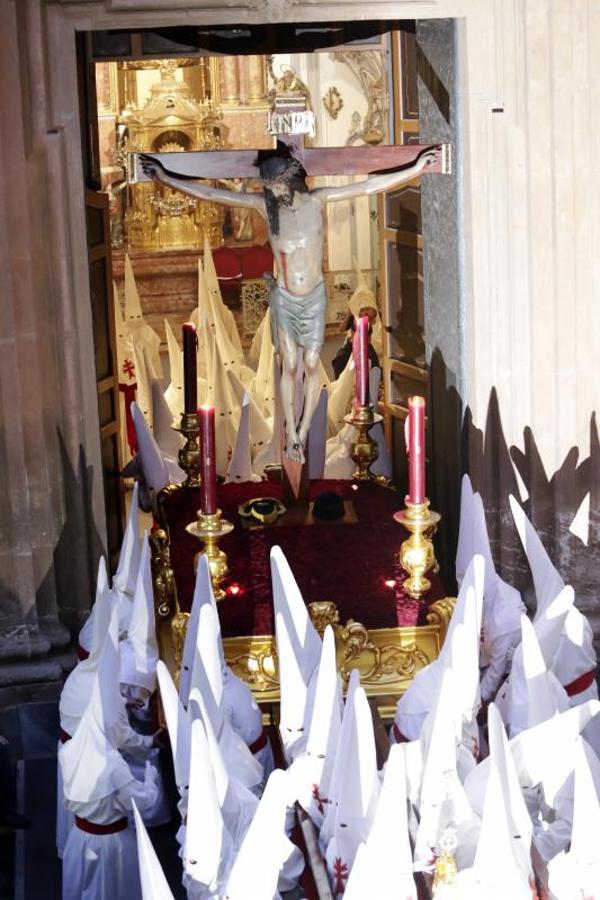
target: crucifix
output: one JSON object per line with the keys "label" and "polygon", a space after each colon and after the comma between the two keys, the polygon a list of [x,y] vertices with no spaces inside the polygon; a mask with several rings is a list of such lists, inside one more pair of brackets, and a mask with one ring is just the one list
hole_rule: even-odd
{"label": "crucifix", "polygon": [[[318,360],[324,340],[327,301],[323,273],[323,214],[325,204],[392,190],[423,173],[449,173],[449,145],[393,145],[328,148],[305,148],[302,134],[289,134],[290,123],[303,120],[303,115],[295,116],[289,110],[282,118],[288,131],[282,131],[279,136],[286,141],[272,150],[236,150],[138,154],[139,164],[133,167],[137,180],[154,179],[195,198],[230,206],[247,207],[258,211],[265,219],[278,274],[270,279],[269,303],[274,344],[281,357],[281,394],[285,425],[285,457],[296,463],[303,465],[310,424],[320,395]],[[242,193],[198,183],[197,179],[252,178],[259,176],[263,186],[262,192]],[[307,176],[367,175],[367,180],[334,187],[309,188],[306,183]],[[300,359],[304,364],[303,407],[297,419],[295,406],[295,380]]]}

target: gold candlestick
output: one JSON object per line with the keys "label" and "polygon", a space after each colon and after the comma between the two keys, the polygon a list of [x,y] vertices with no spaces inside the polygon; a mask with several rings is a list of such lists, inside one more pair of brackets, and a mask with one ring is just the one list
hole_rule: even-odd
{"label": "gold candlestick", "polygon": [[352,412],[344,417],[345,422],[354,426],[358,431],[358,436],[352,445],[351,456],[356,465],[356,469],[353,475],[353,479],[361,481],[373,480],[378,481],[383,480],[369,471],[371,466],[375,463],[379,455],[377,443],[371,438],[369,431],[374,425],[382,421],[382,416],[374,412],[371,405],[357,407],[353,407]]}
{"label": "gold candlestick", "polygon": [[411,532],[409,538],[402,543],[399,554],[399,560],[403,570],[409,574],[409,578],[404,582],[403,587],[410,596],[418,600],[431,588],[431,583],[424,575],[430,571],[437,573],[439,569],[435,555],[433,543],[431,538],[441,518],[440,514],[429,510],[429,501],[427,497],[422,504],[413,504],[406,498],[405,502],[406,508],[394,514],[394,520]]}
{"label": "gold candlestick", "polygon": [[179,428],[175,429],[185,436],[186,442],[184,446],[179,450],[178,455],[179,465],[186,474],[187,478],[183,483],[183,487],[191,487],[195,488],[200,486],[200,463],[199,430],[198,417],[196,412],[190,413],[181,413],[181,422]]}
{"label": "gold candlestick", "polygon": [[204,549],[199,552],[194,559],[194,565],[196,569],[200,555],[205,554],[208,561],[215,600],[219,601],[225,598],[226,594],[221,586],[228,573],[227,554],[219,547],[218,540],[233,531],[234,525],[227,520],[222,518],[222,511],[218,509],[214,514],[205,514],[199,510],[197,514],[197,521],[193,522],[186,526],[186,531],[204,544]]}

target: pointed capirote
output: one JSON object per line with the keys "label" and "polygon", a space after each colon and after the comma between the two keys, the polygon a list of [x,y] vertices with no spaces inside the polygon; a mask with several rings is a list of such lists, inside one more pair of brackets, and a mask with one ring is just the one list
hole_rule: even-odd
{"label": "pointed capirote", "polygon": [[[225,825],[233,841],[234,851],[238,850],[256,811],[258,800],[256,795],[244,781],[245,773],[239,765],[235,753],[226,738],[219,740],[216,736],[201,693],[195,686],[190,693],[190,709],[194,717],[202,721],[207,738],[218,801]],[[229,727],[228,734],[232,733]]]}
{"label": "pointed capirote", "polygon": [[[196,651],[200,610],[204,604],[215,605],[210,571],[206,557],[204,555],[199,558],[196,574],[193,598],[187,625],[181,661],[179,683],[179,696],[182,704],[187,707],[191,685],[191,681]],[[221,660],[224,666],[224,656]]]}
{"label": "pointed capirote", "polygon": [[391,747],[385,767],[383,782],[373,824],[366,842],[359,846],[344,894],[345,900],[363,900],[371,895],[379,900],[416,900],[417,892],[413,874],[413,863],[409,837],[407,815],[406,778],[405,756],[399,744]]}
{"label": "pointed capirote", "polygon": [[88,658],[79,663],[66,679],[61,695],[59,706],[61,721],[71,720],[76,721],[80,720],[84,713],[90,697],[94,680],[113,614],[114,604],[107,582],[105,565],[102,558],[99,565],[99,583],[101,588],[96,600],[94,617],[92,641]]}
{"label": "pointed capirote", "polygon": [[[542,783],[546,803],[551,806],[557,794],[574,768],[574,746],[580,734],[600,712],[600,701],[588,700],[518,734],[508,741],[521,787],[526,789]],[[465,790],[471,804],[476,811],[481,811],[489,772],[489,759],[484,759],[469,775],[465,781]]]}
{"label": "pointed capirote", "polygon": [[230,389],[218,344],[215,342],[212,348],[213,360],[212,376],[209,386],[210,405],[214,406],[215,412],[216,471],[218,475],[226,476],[231,452],[235,443],[240,411]]}
{"label": "pointed capirote", "polygon": [[108,583],[105,558],[102,555],[99,560],[94,604],[87,619],[79,633],[78,642],[80,647],[89,655],[91,650],[94,636],[95,625],[97,606],[98,601],[104,592],[108,591]]}
{"label": "pointed capirote", "polygon": [[133,349],[133,353],[136,375],[136,402],[143,414],[149,428],[152,430],[153,424],[153,414],[152,393],[151,386],[154,375],[153,369],[149,368],[149,358],[142,344],[135,338],[132,339]]}
{"label": "pointed capirote", "polygon": [[135,343],[147,349],[156,377],[162,378],[162,365],[160,359],[160,338],[144,319],[141,304],[129,255],[125,255],[125,289],[124,322],[125,329]]}
{"label": "pointed capirote", "polygon": [[552,672],[547,670],[534,627],[530,620],[524,615],[521,620],[522,640],[514,655],[510,678],[510,701],[503,717],[511,737],[548,719],[560,712],[564,712],[569,707],[568,696]]}
{"label": "pointed capirote", "polygon": [[268,308],[260,328],[261,336],[260,350],[256,374],[251,387],[251,393],[265,416],[274,416],[274,403],[275,387],[273,378],[274,362],[276,362],[275,351],[272,339],[270,310]]}
{"label": "pointed capirote", "polygon": [[157,676],[163,709],[171,746],[176,785],[181,793],[189,788],[189,779],[191,744],[191,720],[181,703],[173,680],[164,662],[160,659],[157,664]]}
{"label": "pointed capirote", "polygon": [[494,766],[498,772],[502,788],[505,810],[505,818],[508,822],[513,857],[527,882],[533,874],[530,849],[532,833],[532,823],[519,782],[519,777],[502,720],[494,703],[488,707],[488,732],[490,751]]}
{"label": "pointed capirote", "polygon": [[492,703],[489,709],[490,737],[489,775],[485,792],[481,824],[473,866],[468,870],[460,872],[457,880],[460,884],[458,896],[471,900],[483,896],[498,900],[511,896],[523,900],[531,899],[534,880],[530,854],[531,834],[531,824],[523,797],[515,780],[512,759],[501,718]]}
{"label": "pointed capirote", "polygon": [[245,393],[241,411],[237,432],[226,479],[227,483],[239,483],[252,481],[252,465],[250,445],[250,414],[249,395]]}
{"label": "pointed capirote", "polygon": [[568,852],[559,854],[548,862],[548,885],[553,897],[594,897],[600,886],[600,860],[598,856],[598,843],[597,836],[600,825],[600,763],[597,756],[587,742],[580,736],[575,751],[575,766],[573,798],[573,827],[570,846]]}
{"label": "pointed capirote", "polygon": [[129,255],[125,253],[125,301],[124,318],[125,322],[139,322],[143,321],[143,314],[132,265]]}
{"label": "pointed capirote", "polygon": [[451,663],[454,630],[465,622],[465,611],[469,605],[475,608],[475,623],[480,622],[483,592],[485,563],[481,556],[476,555],[472,559],[462,580],[455,608],[450,621],[444,643],[437,658],[427,666],[417,672],[407,690],[398,702],[395,720],[395,727],[406,740],[414,740],[418,738],[427,716],[434,707],[440,688],[444,671]]}
{"label": "pointed capirote", "polygon": [[121,683],[144,688],[152,693],[156,685],[156,668],[159,657],[155,618],[153,585],[148,534],[145,531],[142,543],[142,550],[127,637],[122,643],[120,677]]}
{"label": "pointed capirote", "polygon": [[225,877],[231,865],[232,841],[224,823],[218,799],[208,743],[203,723],[198,719],[192,723],[190,779],[187,812],[187,823],[184,846],[184,871],[194,884],[190,891],[204,888],[208,895],[220,896]]}
{"label": "pointed capirote", "polygon": [[324,634],[305,751],[302,755],[296,758],[290,770],[290,777],[294,780],[298,800],[318,828],[322,823],[328,802],[330,785],[340,736],[343,705],[336,663],[335,641],[332,627],[327,625]]}
{"label": "pointed capirote", "polygon": [[121,547],[117,569],[112,582],[112,590],[133,599],[140,561],[141,549],[140,543],[138,486],[135,482],[132,493],[126,527]]}
{"label": "pointed capirote", "polygon": [[420,738],[424,762],[419,807],[420,818],[415,845],[414,857],[416,868],[427,868],[433,855],[439,855],[442,838],[447,827],[456,828],[459,844],[455,855],[461,866],[472,865],[476,844],[479,821],[467,799],[457,771],[457,739],[455,725],[456,716],[453,701],[456,691],[456,680],[451,666],[445,669],[437,701],[426,722]]}
{"label": "pointed capirote", "polygon": [[259,449],[255,456],[253,463],[253,469],[256,474],[262,475],[266,465],[272,464],[277,465],[281,464],[282,454],[283,414],[281,400],[280,369],[276,357],[273,355],[272,362],[273,408],[272,425],[272,436],[270,441],[266,446]]}
{"label": "pointed capirote", "polygon": [[115,323],[117,362],[118,380],[120,384],[134,384],[136,380],[135,366],[133,360],[133,347],[131,338],[127,331],[121,308],[116,284],[113,281],[113,296]]}
{"label": "pointed capirote", "polygon": [[[572,604],[566,617],[557,650],[551,661],[547,657],[548,650],[542,645],[548,667],[552,670],[569,695],[571,705],[599,697],[595,677],[597,662],[593,631],[587,618]],[[533,526],[515,499],[510,497],[511,509],[532,573],[537,602],[534,624],[537,630],[542,624],[540,620],[550,618],[550,607],[564,588],[564,582],[554,566]],[[597,719],[584,736],[591,744],[596,753],[600,753],[600,723]]]}
{"label": "pointed capirote", "polygon": [[510,648],[518,645],[520,638],[520,619],[526,609],[519,592],[499,576],[494,567],[482,498],[476,492],[472,499],[472,506],[474,526],[473,532],[474,548],[476,553],[480,553],[485,558],[485,570],[481,657],[481,665],[484,670],[481,682],[481,693],[483,700],[487,702],[497,693],[504,673],[491,663],[499,647],[504,647],[504,668],[506,672],[510,667]]}
{"label": "pointed capirote", "polygon": [[183,446],[184,442],[183,436],[173,427],[180,422],[175,422],[160,383],[154,378],[151,387],[153,414],[153,434],[162,454],[176,460],[179,449]]}
{"label": "pointed capirote", "polygon": [[171,890],[140,814],[133,799],[132,804],[134,816],[141,888],[143,900],[174,900]]}
{"label": "pointed capirote", "polygon": [[110,623],[93,678],[91,692],[79,725],[74,735],[59,750],[65,797],[67,801],[82,803],[92,802],[109,796],[133,779],[128,766],[116,748],[115,733],[119,712],[120,698],[118,688],[119,653],[118,646],[118,613],[113,609]]}
{"label": "pointed capirote", "polygon": [[170,380],[164,396],[171,413],[171,417],[178,422],[184,409],[183,376],[183,355],[176,338],[170,325],[168,319],[164,318],[164,324],[168,350],[170,375]]}
{"label": "pointed capirote", "polygon": [[335,880],[341,867],[345,867],[346,874],[351,874],[358,847],[368,839],[374,820],[380,792],[372,718],[364,688],[358,686],[352,695],[350,711],[350,726],[348,732],[348,750],[344,775],[335,817],[332,836],[327,847],[326,860],[331,880]]}
{"label": "pointed capirote", "polygon": [[131,403],[131,410],[137,437],[139,457],[146,486],[157,495],[169,482],[168,469],[159,447],[136,401]]}
{"label": "pointed capirote", "polygon": [[276,546],[271,549],[271,569],[281,696],[280,705],[280,731],[286,752],[294,755],[306,742],[306,727],[310,710],[311,696],[310,687],[315,677],[321,654],[322,642],[311,621],[296,581],[281,548]]}
{"label": "pointed capirote", "polygon": [[479,656],[483,600],[482,592],[473,586],[469,592],[471,602],[466,602],[462,614],[462,622],[454,627],[450,636],[450,664],[454,673],[456,685],[456,693],[454,699],[454,706],[457,718],[457,734],[461,737],[461,720],[462,726],[474,723],[481,704],[479,684],[480,684]]}
{"label": "pointed capirote", "polygon": [[257,404],[252,394],[246,388],[233,370],[229,368],[227,375],[231,391],[237,404],[241,408],[247,395],[249,406],[249,428],[250,444],[253,455],[267,445],[272,437],[272,429],[263,413]]}
{"label": "pointed capirote", "polygon": [[218,344],[225,361],[233,365],[240,365],[243,361],[243,352],[239,335],[233,314],[223,301],[210,245],[205,237],[203,264],[203,274],[208,294],[208,304],[212,318],[211,324]]}
{"label": "pointed capirote", "polygon": [[354,696],[360,685],[360,675],[358,669],[352,669],[349,676],[346,700],[344,706],[340,731],[328,789],[327,803],[324,809],[324,816],[319,835],[319,843],[324,856],[329,843],[333,837],[337,812],[345,782],[346,773],[351,742],[350,738],[354,723]]}
{"label": "pointed capirote", "polygon": [[[195,652],[190,685],[190,702],[194,691],[202,696],[204,709],[219,742],[226,764],[233,767],[238,778],[248,787],[254,787],[262,782],[262,767],[252,754],[243,739],[233,728],[226,711],[224,696],[224,660],[218,615],[215,603],[209,601],[201,604],[199,609]],[[194,710],[190,707],[193,717],[195,717]]]}
{"label": "pointed capirote", "polygon": [[282,769],[276,769],[270,775],[252,821],[230,871],[224,896],[228,900],[262,900],[276,896],[280,871],[289,853],[289,842],[285,833],[285,825],[288,797],[287,775]]}
{"label": "pointed capirote", "polygon": [[578,738],[575,754],[573,801],[573,820],[571,840],[569,850],[558,854],[548,862],[548,885],[552,896],[557,898],[578,897],[584,898],[596,896],[600,885],[600,862],[597,849],[597,836],[600,825],[600,763],[595,753],[583,738]]}

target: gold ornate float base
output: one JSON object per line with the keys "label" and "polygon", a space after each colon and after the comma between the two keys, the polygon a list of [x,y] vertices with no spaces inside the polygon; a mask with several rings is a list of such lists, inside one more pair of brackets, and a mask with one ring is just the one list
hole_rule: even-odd
{"label": "gold ornate float base", "polygon": [[[368,696],[375,698],[383,719],[394,717],[397,700],[406,690],[417,672],[437,657],[443,643],[454,604],[454,598],[444,598],[431,605],[425,626],[368,629],[359,622],[348,620],[345,625],[339,624],[339,615],[335,603],[322,601],[307,605],[315,626],[321,634],[327,624],[331,624],[335,632],[337,664],[345,686],[353,669],[359,669],[362,684]],[[224,638],[223,643],[227,662],[235,674],[248,684],[267,721],[271,720],[272,714],[280,700],[275,639],[273,634]],[[171,618],[159,623],[159,640],[162,657],[177,679],[188,617],[187,613],[176,612]]]}

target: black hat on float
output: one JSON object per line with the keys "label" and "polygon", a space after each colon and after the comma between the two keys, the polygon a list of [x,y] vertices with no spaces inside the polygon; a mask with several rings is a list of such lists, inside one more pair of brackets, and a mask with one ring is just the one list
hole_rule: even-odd
{"label": "black hat on float", "polygon": [[324,491],[318,495],[315,499],[313,507],[313,514],[314,518],[324,521],[335,521],[343,517],[345,512],[344,503],[342,497],[334,491]]}

